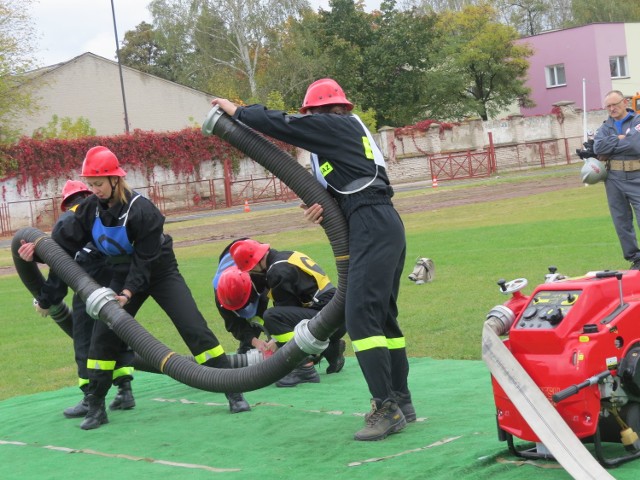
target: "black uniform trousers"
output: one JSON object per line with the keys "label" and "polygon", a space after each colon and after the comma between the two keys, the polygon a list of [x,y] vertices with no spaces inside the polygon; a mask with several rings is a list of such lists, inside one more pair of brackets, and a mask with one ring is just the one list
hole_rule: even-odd
{"label": "black uniform trousers", "polygon": [[[383,204],[362,205],[349,214],[349,265],[345,312],[347,331],[353,343],[356,356],[372,396],[382,401],[394,397],[394,392],[409,394],[407,379],[410,371],[402,332],[397,321],[397,301],[400,282],[406,254],[406,244],[403,223],[394,207],[390,203]],[[386,340],[386,345],[380,344]]]}
{"label": "black uniform trousers", "polygon": [[[94,325],[97,321],[92,318],[86,311],[86,305],[75,292],[72,299],[72,330],[74,351],[81,391],[86,391],[89,379],[87,368],[87,361]],[[112,277],[111,269],[105,260],[105,256],[96,250],[87,251],[83,248],[75,255],[75,261],[98,283],[103,286],[108,286]],[[120,349],[116,355],[116,370],[126,367],[132,367],[134,356],[134,352],[124,343],[120,341]],[[132,380],[132,375],[123,375],[117,379],[112,378],[115,385],[123,381]]]}
{"label": "black uniform trousers", "polygon": [[[148,297],[152,297],[169,317],[192,354],[196,356],[220,346],[216,336],[209,328],[205,319],[199,310],[188,286],[179,271],[177,262],[172,250],[164,250],[161,256],[151,272],[149,288],[145,291],[135,292],[131,300],[124,309],[134,317]],[[123,343],[109,327],[101,321],[97,321],[93,331],[89,357],[98,360],[114,360]],[[105,397],[111,382],[104,370],[90,368],[90,392],[100,397]],[[126,263],[113,266],[114,272],[110,288],[116,292],[120,292],[129,267]],[[216,368],[230,368],[229,358],[223,353],[201,363]]]}
{"label": "black uniform trousers", "polygon": [[[275,337],[292,333],[296,325],[305,319],[312,319],[318,312],[318,310],[304,307],[294,306],[275,306],[266,310],[263,315],[264,325],[270,335]],[[346,334],[346,328],[343,323],[329,338],[330,345],[337,342]],[[278,341],[276,337],[278,345],[282,346],[285,342]]]}

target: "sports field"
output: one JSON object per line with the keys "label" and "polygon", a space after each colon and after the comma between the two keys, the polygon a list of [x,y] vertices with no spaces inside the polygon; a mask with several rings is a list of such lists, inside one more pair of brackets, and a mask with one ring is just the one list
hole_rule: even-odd
{"label": "sports field", "polygon": [[[573,276],[594,270],[627,268],[615,236],[601,185],[585,187],[579,182],[578,167],[516,174],[461,184],[399,188],[395,201],[407,228],[408,255],[400,295],[400,321],[406,335],[411,364],[410,381],[419,421],[383,442],[361,443],[351,440],[368,408],[368,392],[351,352],[343,373],[327,376],[321,364],[322,383],[286,390],[271,386],[246,394],[253,412],[229,416],[223,395],[195,390],[160,375],[139,372],[133,385],[138,405],[133,411],[111,413],[111,423],[91,432],[80,431],[77,421],[64,419],[60,411],[79,400],[70,341],[50,320],[34,315],[30,296],[12,270],[9,248],[0,249],[0,330],[0,357],[5,365],[0,391],[0,478],[112,478],[119,475],[135,478],[336,478],[524,478],[561,479],[569,476],[553,462],[519,462],[497,439],[489,374],[480,357],[481,330],[487,311],[507,299],[498,292],[497,280],[525,277],[529,282],[526,293],[543,280],[549,266],[557,266],[559,272]],[[332,275],[335,271],[330,248],[321,228],[306,224],[294,203],[281,209],[253,206],[252,211],[205,216],[167,224],[166,230],[174,237],[180,267],[200,307],[227,351],[234,351],[235,344],[215,312],[210,284],[220,250],[235,237],[250,236],[282,250],[293,249],[307,253]],[[187,350],[162,312],[150,301],[136,318],[154,335],[181,354]],[[430,257],[436,266],[434,282],[417,286],[406,278],[417,257]],[[618,479],[636,478],[640,467],[631,462],[612,472]]]}

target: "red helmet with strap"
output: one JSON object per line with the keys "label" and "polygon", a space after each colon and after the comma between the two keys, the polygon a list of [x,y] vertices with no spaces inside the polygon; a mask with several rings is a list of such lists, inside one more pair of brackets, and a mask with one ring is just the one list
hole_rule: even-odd
{"label": "red helmet with strap", "polygon": [[327,105],[344,105],[349,111],[353,109],[353,104],[347,99],[343,90],[335,80],[328,78],[323,78],[312,83],[308,88],[305,95],[302,106],[298,112],[305,114],[309,108]]}
{"label": "red helmet with strap", "polygon": [[122,177],[126,176],[126,172],[120,168],[118,159],[114,153],[106,147],[102,146],[97,146],[90,149],[87,153],[83,162],[81,176],[86,177],[100,177],[115,176]]}
{"label": "red helmet with strap", "polygon": [[240,270],[237,266],[233,265],[223,271],[218,281],[218,285],[216,291],[216,295],[219,302],[223,308],[234,311],[243,308],[249,300],[252,290],[252,282],[249,274]]}
{"label": "red helmet with strap", "polygon": [[264,256],[270,248],[270,244],[264,244],[251,239],[236,241],[230,248],[230,253],[234,261],[240,270],[247,272],[254,268]]}
{"label": "red helmet with strap", "polygon": [[62,193],[61,210],[66,211],[68,207],[66,201],[76,194],[81,193],[92,194],[92,192],[88,186],[81,181],[73,180],[67,180],[63,188]]}

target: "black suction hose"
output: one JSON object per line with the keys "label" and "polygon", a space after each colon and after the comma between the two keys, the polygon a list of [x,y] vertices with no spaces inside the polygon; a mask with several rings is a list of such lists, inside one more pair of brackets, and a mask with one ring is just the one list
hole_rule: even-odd
{"label": "black suction hose", "polygon": [[[21,243],[19,237],[15,236],[12,241],[11,247],[13,260],[17,273],[25,286],[35,299],[39,295],[41,287],[44,284],[45,280],[36,262],[29,262],[22,260],[18,253]],[[59,304],[50,306],[49,315],[64,332],[70,337],[72,337],[72,316],[71,311],[64,301]]]}
{"label": "black suction hose", "polygon": [[[348,262],[348,228],[343,215],[333,199],[295,159],[249,128],[214,109],[216,116],[215,122],[210,122],[211,131],[230,143],[282,179],[307,204],[320,203],[324,209],[323,225],[331,244],[336,260],[338,275],[338,288],[331,302],[308,323],[308,331],[312,339],[297,331],[293,341],[289,341],[271,357],[260,363],[237,369],[219,369],[204,367],[195,363],[192,359],[177,354],[156,339],[147,331],[116,302],[114,292],[99,285],[55,242],[41,231],[30,227],[19,230],[13,239],[18,246],[22,240],[35,243],[36,253],[64,282],[78,294],[92,316],[104,322],[142,357],[151,371],[155,369],[187,385],[204,390],[221,392],[250,391],[272,384],[296,367],[314,349],[313,340],[324,341],[344,322],[344,307]],[[27,288],[34,283],[35,271],[25,267],[23,282]]]}

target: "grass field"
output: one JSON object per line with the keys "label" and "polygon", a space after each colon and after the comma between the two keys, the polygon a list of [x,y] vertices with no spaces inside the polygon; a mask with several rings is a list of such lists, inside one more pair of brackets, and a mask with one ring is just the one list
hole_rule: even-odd
{"label": "grass field", "polygon": [[[549,266],[557,266],[559,272],[569,276],[579,275],[592,270],[629,268],[621,257],[620,248],[609,216],[602,184],[542,194],[535,194],[507,201],[490,202],[403,215],[407,233],[408,254],[399,299],[400,321],[404,331],[410,356],[444,359],[480,359],[481,327],[489,310],[508,299],[501,295],[496,282],[501,278],[508,280],[523,277],[528,279],[527,293],[544,280]],[[0,355],[5,365],[0,391],[0,399],[73,385],[76,381],[71,341],[50,319],[37,316],[33,310],[30,296],[17,275],[0,276],[0,339]],[[211,282],[219,253],[229,240],[225,240],[176,249],[181,270],[206,318],[228,352],[234,352],[237,344],[225,330],[213,304]],[[321,228],[310,226],[304,229],[254,238],[270,243],[279,250],[294,249],[307,253],[335,277],[335,267],[329,245]],[[188,353],[172,325],[153,302],[148,302],[137,316],[138,321],[157,337],[179,353]],[[430,257],[435,262],[435,281],[417,286],[407,279],[416,257]],[[0,266],[11,263],[10,249],[6,247],[0,251]],[[414,196],[418,202],[425,198],[423,190],[402,193]],[[224,217],[212,217],[198,222],[224,222]],[[167,232],[178,227],[174,224],[167,224]]]}

